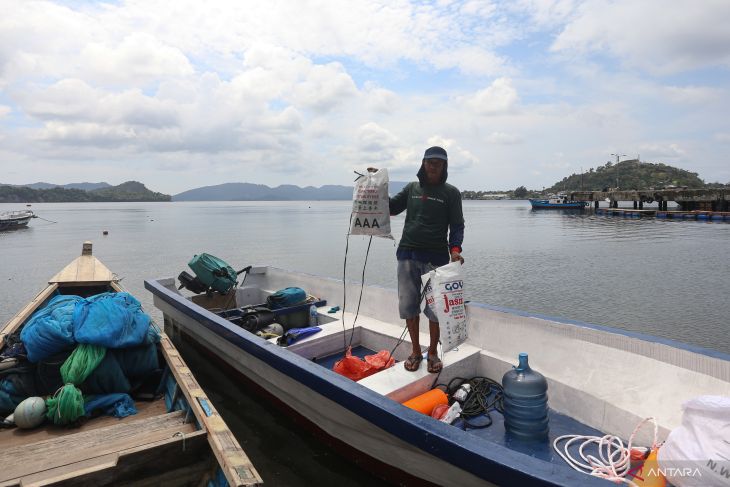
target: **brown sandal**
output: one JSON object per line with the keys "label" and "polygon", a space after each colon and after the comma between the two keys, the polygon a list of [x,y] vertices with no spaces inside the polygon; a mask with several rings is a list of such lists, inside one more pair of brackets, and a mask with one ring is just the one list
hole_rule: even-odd
{"label": "brown sandal", "polygon": [[412,372],[417,371],[424,357],[420,354],[415,355],[410,355],[404,363],[404,368],[408,371]]}
{"label": "brown sandal", "polygon": [[438,356],[429,354],[427,361],[427,369],[429,373],[437,373],[441,371],[443,366],[442,362]]}

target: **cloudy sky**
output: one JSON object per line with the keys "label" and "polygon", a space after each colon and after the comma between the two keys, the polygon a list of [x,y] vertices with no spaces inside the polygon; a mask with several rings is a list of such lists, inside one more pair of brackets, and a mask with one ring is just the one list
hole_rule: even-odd
{"label": "cloudy sky", "polygon": [[198,186],[238,181],[275,185],[351,184],[353,170],[373,166],[388,167],[394,180],[412,180],[425,147],[442,144],[450,154],[450,181],[462,189],[480,190],[549,186],[566,175],[606,163],[617,152],[649,162],[663,162],[697,172],[706,181],[730,182],[730,27],[729,0],[580,0],[436,1],[430,2],[341,0],[193,1],[136,0],[109,2],[0,0],[0,183],[106,181],[114,185],[133,178],[160,192],[175,193]]}

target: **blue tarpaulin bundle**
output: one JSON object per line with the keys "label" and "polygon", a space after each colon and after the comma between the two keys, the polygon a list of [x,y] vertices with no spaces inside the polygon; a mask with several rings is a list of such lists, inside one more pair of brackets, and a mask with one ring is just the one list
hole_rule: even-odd
{"label": "blue tarpaulin bundle", "polygon": [[40,361],[67,349],[73,348],[75,344],[72,318],[75,306],[84,299],[78,296],[58,295],[51,299],[47,305],[35,313],[29,320],[21,331],[20,337],[26,348],[28,360],[32,362]]}
{"label": "blue tarpaulin bundle", "polygon": [[289,307],[304,302],[307,298],[306,292],[302,289],[297,287],[288,287],[271,294],[267,299],[267,305],[273,310]]}
{"label": "blue tarpaulin bundle", "polygon": [[281,346],[288,346],[299,340],[321,331],[321,327],[315,326],[314,327],[298,328],[293,328],[289,329],[286,333],[277,339],[277,344]]}

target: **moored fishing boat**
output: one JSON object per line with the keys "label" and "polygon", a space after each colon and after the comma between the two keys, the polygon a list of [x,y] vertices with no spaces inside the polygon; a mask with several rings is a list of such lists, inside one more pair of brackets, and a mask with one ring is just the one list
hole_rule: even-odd
{"label": "moored fishing boat", "polygon": [[[173,279],[148,280],[144,284],[165,316],[165,327],[172,339],[191,344],[216,359],[281,408],[310,424],[341,452],[371,465],[370,471],[403,484],[424,485],[611,485],[608,481],[571,469],[552,445],[562,435],[575,434],[601,436],[608,433],[627,440],[643,418],[656,417],[658,441],[681,423],[682,402],[697,396],[709,394],[730,395],[730,356],[668,340],[611,328],[472,303],[468,305],[468,340],[444,355],[441,375],[428,374],[423,366],[416,372],[406,372],[401,363],[355,382],[330,370],[335,360],[341,358],[349,341],[355,349],[394,351],[392,356],[401,361],[407,357],[411,346],[397,346],[403,334],[395,290],[365,286],[357,320],[352,312],[317,313],[320,331],[285,348],[253,334],[223,317],[237,314],[231,309],[263,303],[272,292],[296,285],[331,306],[344,304],[342,281],[268,267],[253,267],[233,296],[199,294],[187,297],[179,292]],[[444,385],[459,377],[485,377],[498,380],[515,364],[519,352],[529,353],[533,366],[545,376],[549,385],[549,438],[539,441],[521,441],[506,433],[501,413],[492,410],[490,427],[451,426],[405,407],[402,403],[429,391],[436,381]],[[348,283],[345,290],[348,303],[357,303],[361,286]],[[634,444],[652,445],[658,442],[646,430],[639,430]],[[420,343],[429,342],[424,334]]]}
{"label": "moored fishing boat", "polygon": [[539,199],[529,199],[530,202],[533,209],[584,209],[589,203],[585,201],[569,200],[567,195],[555,195],[547,198]]}
{"label": "moored fishing boat", "polygon": [[[94,415],[73,420],[74,428],[52,424],[48,421],[36,429],[0,429],[0,486],[31,485],[198,485],[233,486],[261,484],[261,478],[168,337],[145,315],[145,337],[154,337],[134,350],[145,349],[153,370],[128,384],[136,413],[129,415],[129,405],[120,419]],[[0,389],[0,399],[11,400],[26,377],[31,377],[29,387],[41,389],[59,373],[57,362],[55,372],[51,360],[30,361],[31,348],[18,339],[29,324],[55,301],[89,302],[95,298],[127,296],[112,273],[92,253],[91,242],[85,242],[81,255],[48,281],[48,285],[0,329]],[[89,406],[90,377],[79,386],[85,406]],[[105,356],[120,360],[122,349],[105,350]],[[114,319],[110,314],[102,314],[101,319],[109,324]],[[67,386],[52,385],[58,396]],[[101,383],[96,386],[109,390],[112,385]],[[58,416],[66,413],[59,401]],[[131,296],[123,299],[139,304]],[[82,347],[78,346],[64,364]],[[53,338],[43,335],[46,344]],[[19,418],[14,418],[15,423],[23,427]],[[61,366],[59,378],[66,374]],[[132,366],[139,367],[140,363],[135,360]]]}
{"label": "moored fishing boat", "polygon": [[11,230],[26,227],[31,219],[35,217],[34,213],[30,210],[21,210],[17,211],[9,211],[0,213],[0,230]]}

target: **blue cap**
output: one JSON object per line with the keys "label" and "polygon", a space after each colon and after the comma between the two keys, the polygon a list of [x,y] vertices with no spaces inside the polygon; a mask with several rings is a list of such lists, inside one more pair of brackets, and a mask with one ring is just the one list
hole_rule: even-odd
{"label": "blue cap", "polygon": [[446,161],[448,161],[447,151],[441,147],[437,146],[434,146],[429,148],[425,151],[423,159],[440,159]]}

